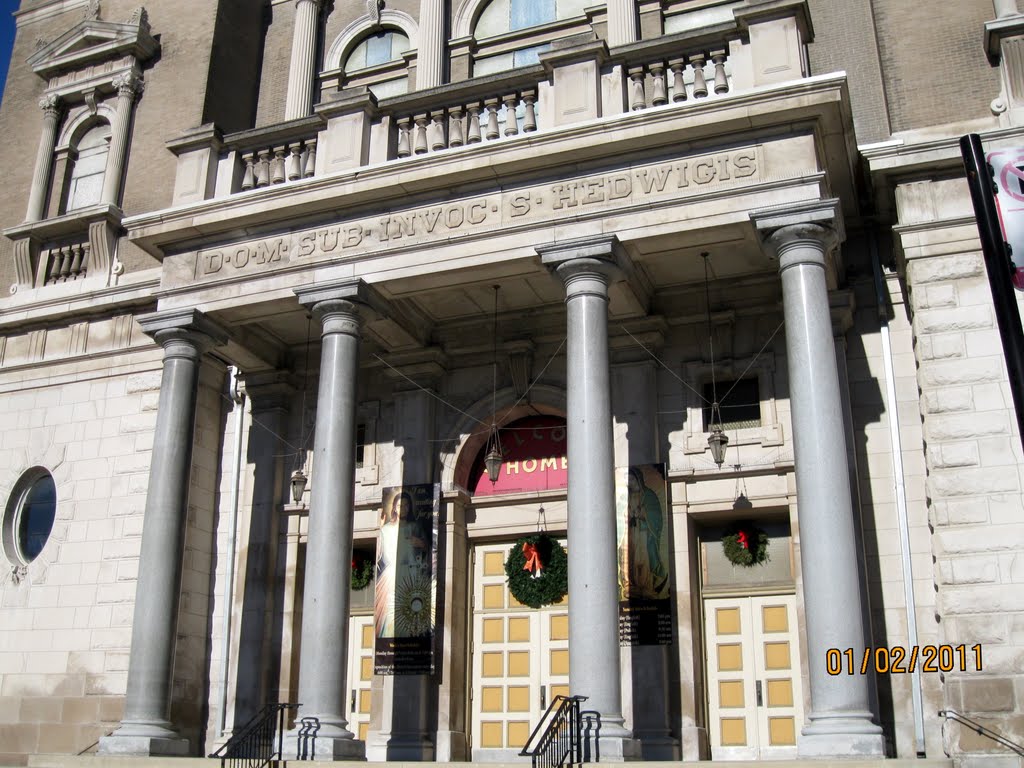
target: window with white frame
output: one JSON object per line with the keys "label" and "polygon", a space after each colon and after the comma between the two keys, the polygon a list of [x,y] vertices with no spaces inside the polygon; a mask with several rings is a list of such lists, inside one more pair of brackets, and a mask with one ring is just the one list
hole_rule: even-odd
{"label": "window with white frame", "polygon": [[67,183],[67,187],[65,212],[69,213],[101,202],[102,192],[109,150],[111,132],[110,125],[106,123],[98,123],[84,133],[73,148],[72,156],[73,160]]}
{"label": "window with white frame", "polygon": [[57,491],[53,476],[43,467],[35,467],[22,475],[16,484],[8,501],[3,520],[3,548],[9,560],[16,565],[26,566],[38,557],[49,539],[56,516]]}
{"label": "window with white frame", "polygon": [[540,53],[550,49],[551,41],[590,29],[583,9],[594,3],[584,0],[491,0],[478,15],[473,32],[479,47],[473,66],[473,76],[480,76],[538,63]]}
{"label": "window with white frame", "polygon": [[411,43],[407,35],[400,30],[388,28],[364,35],[349,52],[342,64],[347,85],[367,85],[378,99],[400,95],[408,92],[408,77],[403,54],[411,48]]}

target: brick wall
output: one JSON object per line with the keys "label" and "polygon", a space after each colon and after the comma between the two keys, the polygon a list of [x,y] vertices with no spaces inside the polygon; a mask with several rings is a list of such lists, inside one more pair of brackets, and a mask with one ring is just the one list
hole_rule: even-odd
{"label": "brick wall", "polygon": [[982,47],[983,24],[995,16],[991,0],[963,0],[938,4],[905,0],[872,0],[891,128],[896,132],[976,118],[992,117],[988,104],[1001,93],[998,70],[989,66]]}

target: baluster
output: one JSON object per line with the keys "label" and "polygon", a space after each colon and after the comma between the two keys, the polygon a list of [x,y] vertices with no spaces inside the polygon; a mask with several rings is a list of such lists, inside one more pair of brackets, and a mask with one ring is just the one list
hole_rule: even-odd
{"label": "baluster", "polygon": [[411,156],[410,135],[410,126],[411,118],[405,117],[397,120],[398,132],[397,157],[403,158]]}
{"label": "baluster", "polygon": [[486,135],[486,139],[490,141],[499,138],[500,134],[498,124],[498,118],[499,100],[495,98],[485,100],[484,104],[487,111]]}
{"label": "baluster", "polygon": [[72,259],[69,274],[69,280],[77,280],[83,268],[82,257],[82,251],[80,243],[71,246]]}
{"label": "baluster", "polygon": [[428,151],[427,138],[427,132],[428,116],[425,114],[415,116],[414,120],[416,125],[415,132],[415,137],[413,150],[415,154],[423,154]]}
{"label": "baluster", "polygon": [[255,185],[254,156],[253,152],[243,154],[242,158],[245,164],[245,168],[241,185],[241,189],[245,191],[253,189]]}
{"label": "baluster", "polygon": [[256,188],[262,188],[270,185],[270,150],[260,150],[258,153],[258,163],[256,167]]}
{"label": "baluster", "polygon": [[725,50],[711,51],[711,58],[714,64],[715,71],[714,82],[714,92],[718,94],[728,93],[729,89],[728,81],[725,69],[725,63],[727,56]]}
{"label": "baluster", "polygon": [[650,70],[653,78],[653,85],[652,106],[658,106],[663,105],[668,102],[665,78],[665,67],[663,63],[659,62],[650,66]]}
{"label": "baluster", "polygon": [[672,102],[678,102],[685,101],[687,97],[684,75],[686,64],[685,59],[675,59],[669,61],[669,67],[673,74],[672,85]]}
{"label": "baluster", "polygon": [[645,73],[643,67],[637,67],[628,69],[628,75],[632,82],[632,95],[630,105],[631,111],[638,111],[643,110],[646,106],[646,99],[644,91],[644,83]]}
{"label": "baluster", "polygon": [[704,71],[704,67],[706,63],[706,58],[703,53],[690,56],[689,59],[694,72],[694,85],[693,94],[695,98],[702,98],[708,96],[708,91]]}
{"label": "baluster", "polygon": [[61,255],[61,266],[59,276],[61,282],[64,282],[69,278],[72,260],[70,248],[65,246],[60,249]]}
{"label": "baluster", "polygon": [[449,146],[453,148],[463,146],[465,143],[463,132],[463,110],[461,106],[455,106],[449,110]]}
{"label": "baluster", "polygon": [[445,112],[443,110],[431,113],[433,138],[431,144],[432,151],[438,151],[447,148],[445,137],[445,128],[444,124]]}
{"label": "baluster", "polygon": [[481,102],[475,102],[468,105],[469,120],[467,131],[467,144],[473,144],[482,142],[482,130],[480,120]]}
{"label": "baluster", "polygon": [[522,98],[524,105],[523,133],[536,132],[537,126],[535,105],[536,99],[536,92],[532,90],[527,90],[522,92]]}
{"label": "baluster", "polygon": [[80,271],[80,276],[84,278],[87,276],[90,259],[90,244],[87,242],[81,245],[82,253],[82,263]]}
{"label": "baluster", "polygon": [[284,146],[273,148],[274,157],[271,166],[271,182],[274,184],[279,184],[284,182],[286,177],[285,164],[285,156],[288,149]]}
{"label": "baluster", "polygon": [[504,135],[507,137],[519,135],[517,111],[518,99],[518,95],[514,93],[504,96],[502,100],[506,108]]}
{"label": "baluster", "polygon": [[301,147],[301,143],[294,143],[288,146],[290,153],[287,163],[287,180],[294,181],[302,177]]}
{"label": "baluster", "polygon": [[305,145],[306,155],[303,167],[303,178],[310,178],[315,175],[316,161],[316,138],[312,138],[305,141]]}
{"label": "baluster", "polygon": [[51,249],[46,252],[46,257],[48,260],[48,267],[45,279],[44,284],[48,285],[56,283],[58,279],[61,259],[58,251]]}

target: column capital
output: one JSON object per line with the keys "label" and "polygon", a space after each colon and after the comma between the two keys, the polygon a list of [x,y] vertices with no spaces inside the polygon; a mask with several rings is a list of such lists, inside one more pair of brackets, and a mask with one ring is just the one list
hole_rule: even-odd
{"label": "column capital", "polygon": [[144,81],[140,74],[134,71],[130,71],[120,74],[112,79],[112,84],[119,96],[127,97],[133,99],[142,94],[144,87]]}
{"label": "column capital", "polygon": [[180,357],[197,360],[210,348],[223,345],[228,341],[228,334],[220,325],[195,308],[152,313],[137,318],[142,330],[165,349],[165,358]]}
{"label": "column capital", "polygon": [[567,299],[580,294],[593,294],[607,297],[608,285],[623,276],[622,265],[626,257],[617,237],[613,235],[602,235],[537,247],[536,250],[541,257],[542,263],[554,272],[565,283]]}
{"label": "column capital", "polygon": [[296,390],[291,381],[291,374],[287,372],[274,370],[248,374],[241,374],[246,395],[251,399],[253,413],[287,409]]}
{"label": "column capital", "polygon": [[[795,245],[801,242],[816,244],[821,251],[821,259],[808,258],[824,265],[824,256],[846,238],[839,199],[832,199],[811,201],[783,207],[750,212],[750,218],[756,229],[763,247],[770,258],[780,260],[780,270],[789,264],[783,264],[786,254],[791,253]],[[808,255],[811,250],[801,249]]]}
{"label": "column capital", "polygon": [[297,8],[304,4],[311,4],[315,6],[318,11],[324,4],[324,0],[295,0],[295,7]]}
{"label": "column capital", "polygon": [[63,110],[63,100],[57,94],[46,94],[38,102],[39,106],[43,111],[46,118],[59,118]]}
{"label": "column capital", "polygon": [[357,335],[364,322],[388,316],[387,305],[379,293],[363,280],[356,278],[306,286],[294,289],[300,304],[311,310],[315,318],[322,326],[324,335],[331,333],[346,333]]}

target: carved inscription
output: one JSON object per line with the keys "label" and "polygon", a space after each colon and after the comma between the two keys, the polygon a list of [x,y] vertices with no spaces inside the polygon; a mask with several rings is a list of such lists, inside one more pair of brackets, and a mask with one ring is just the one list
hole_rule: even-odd
{"label": "carved inscription", "polygon": [[654,200],[687,197],[721,185],[741,186],[758,178],[762,161],[757,147],[701,156],[510,191],[504,191],[460,201],[388,213],[344,223],[201,251],[196,255],[195,279],[216,279],[234,274],[273,270],[285,264],[332,255],[351,255],[452,237],[535,221],[539,223],[564,216],[609,210]]}

